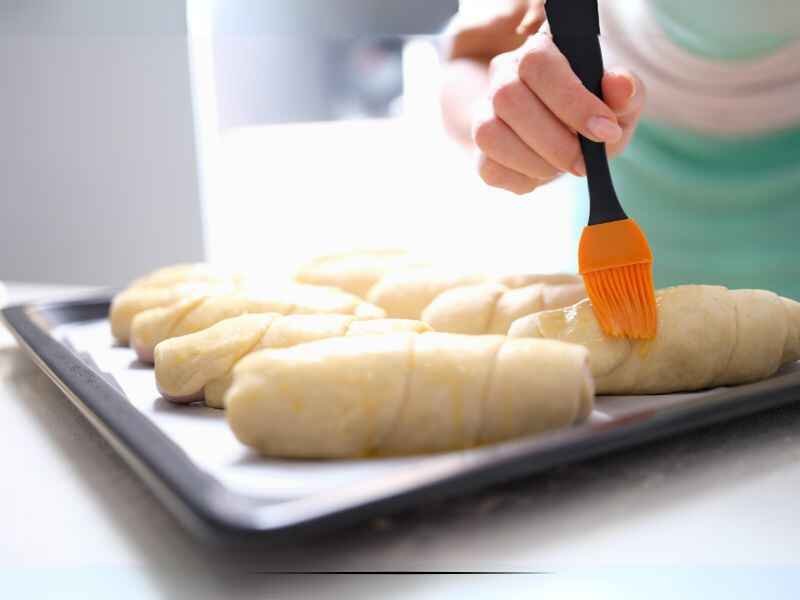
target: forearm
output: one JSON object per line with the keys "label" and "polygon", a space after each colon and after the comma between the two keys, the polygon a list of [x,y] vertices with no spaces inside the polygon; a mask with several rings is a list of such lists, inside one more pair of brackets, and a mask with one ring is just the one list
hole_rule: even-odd
{"label": "forearm", "polygon": [[471,132],[471,124],[473,107],[479,99],[486,97],[489,83],[488,66],[486,61],[470,58],[461,58],[448,62],[441,97],[441,105],[443,118],[446,129],[455,140],[466,147],[470,148],[474,145]]}
{"label": "forearm", "polygon": [[489,63],[493,57],[519,47],[527,37],[527,32],[516,31],[530,7],[540,5],[539,0],[495,0],[492,4],[482,0],[461,0],[462,11],[451,25],[449,49],[445,80],[441,96],[441,103],[444,123],[451,136],[465,146],[472,147],[471,121],[474,106],[477,101],[487,96],[489,89]]}

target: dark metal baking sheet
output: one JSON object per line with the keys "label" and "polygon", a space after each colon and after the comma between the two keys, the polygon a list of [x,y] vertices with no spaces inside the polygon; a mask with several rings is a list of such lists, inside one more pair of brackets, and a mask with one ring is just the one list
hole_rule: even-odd
{"label": "dark metal baking sheet", "polygon": [[470,450],[404,459],[367,459],[359,461],[283,461],[258,457],[237,445],[225,424],[223,412],[199,407],[173,407],[156,396],[150,370],[137,363],[131,350],[113,345],[106,320],[109,296],[50,303],[34,303],[8,307],[1,312],[5,323],[31,357],[191,530],[216,539],[280,540],[288,535],[310,534],[407,507],[433,496],[453,495],[724,420],[765,410],[800,399],[800,364],[790,365],[768,380],[753,384],[688,394],[598,398],[597,409],[589,422],[556,432]]}

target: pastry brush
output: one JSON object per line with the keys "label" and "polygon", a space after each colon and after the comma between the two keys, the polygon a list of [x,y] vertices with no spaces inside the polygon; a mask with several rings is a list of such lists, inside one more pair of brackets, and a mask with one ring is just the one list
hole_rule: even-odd
{"label": "pastry brush", "polygon": [[[580,146],[585,160],[590,198],[590,212],[587,226],[583,231],[579,246],[579,270],[582,276],[598,322],[607,336],[649,339],[655,337],[657,328],[656,307],[652,274],[652,253],[644,233],[636,223],[626,215],[616,195],[611,177],[605,145],[579,136]],[[545,7],[551,33],[555,44],[567,58],[572,68],[587,89],[602,99],[601,82],[604,70],[599,38],[600,30],[597,0],[547,0]]]}

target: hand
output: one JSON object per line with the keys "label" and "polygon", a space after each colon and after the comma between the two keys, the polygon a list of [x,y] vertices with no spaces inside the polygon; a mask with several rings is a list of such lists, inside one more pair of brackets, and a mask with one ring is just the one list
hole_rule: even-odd
{"label": "hand", "polygon": [[[547,32],[541,29],[516,50],[496,56],[490,64],[490,95],[473,120],[472,137],[479,151],[478,164],[479,174],[487,184],[519,194],[528,193],[566,171],[583,177],[586,173],[576,131],[591,140],[606,143],[610,158],[622,152],[632,137],[645,101],[645,91],[640,79],[625,69],[607,70],[602,80],[603,102],[584,87]],[[520,27],[538,26],[543,22],[529,15]]]}

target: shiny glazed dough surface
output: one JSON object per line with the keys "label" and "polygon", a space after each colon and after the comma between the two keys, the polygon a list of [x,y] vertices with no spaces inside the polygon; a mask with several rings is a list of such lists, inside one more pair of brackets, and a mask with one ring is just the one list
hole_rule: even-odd
{"label": "shiny glazed dough surface", "polygon": [[687,285],[657,291],[658,333],[653,341],[636,341],[608,337],[601,331],[588,300],[566,308],[538,313],[516,321],[508,332],[511,337],[529,337],[553,339],[580,344],[589,350],[591,367],[599,394],[653,394],[692,391],[723,385],[732,385],[757,381],[773,375],[781,366],[800,358],[798,334],[800,327],[800,304],[764,290],[729,290],[721,286]]}

